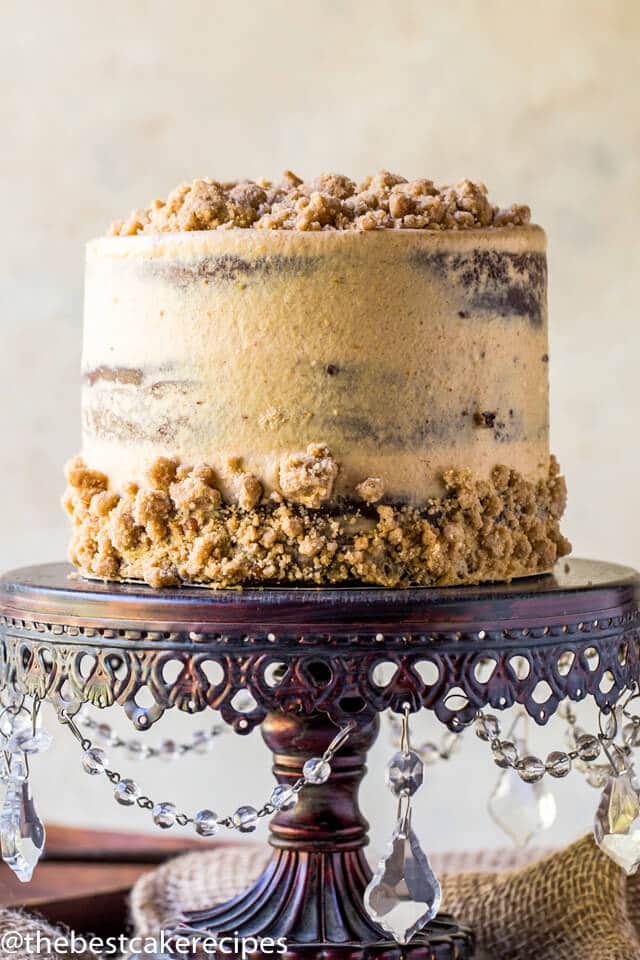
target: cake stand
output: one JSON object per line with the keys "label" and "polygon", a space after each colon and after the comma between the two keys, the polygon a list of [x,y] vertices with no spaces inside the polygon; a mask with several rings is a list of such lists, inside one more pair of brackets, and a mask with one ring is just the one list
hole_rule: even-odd
{"label": "cake stand", "polygon": [[[0,581],[2,628],[0,684],[46,700],[73,715],[85,701],[103,709],[119,703],[137,729],[146,731],[172,706],[193,714],[212,708],[241,735],[259,726],[274,757],[273,771],[280,783],[294,783],[306,758],[323,752],[341,725],[353,720],[353,734],[334,758],[329,781],[302,792],[297,806],[272,818],[270,842],[275,853],[260,879],[234,901],[185,917],[189,927],[206,933],[287,938],[289,958],[454,960],[473,957],[473,936],[463,925],[442,913],[404,947],[396,943],[367,916],[362,897],[372,874],[364,855],[368,828],[357,799],[367,752],[377,736],[380,712],[429,709],[454,732],[488,704],[499,711],[520,703],[536,722],[544,725],[564,698],[578,701],[590,695],[602,709],[614,705],[623,690],[640,676],[640,578],[629,567],[575,560],[557,565],[555,573],[502,585],[445,589],[291,588],[210,591],[186,588],[157,591],[143,586],[94,583],[81,578],[65,565],[55,564],[14,571]],[[245,713],[233,703],[240,690],[249,691],[255,705]],[[166,679],[167,664],[178,661],[177,678]],[[139,702],[143,688],[151,695],[146,706]],[[380,681],[382,663],[393,676]]]}

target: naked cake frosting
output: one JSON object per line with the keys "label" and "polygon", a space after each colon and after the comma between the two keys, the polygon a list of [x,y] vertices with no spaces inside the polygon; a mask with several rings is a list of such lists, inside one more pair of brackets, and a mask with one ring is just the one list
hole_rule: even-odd
{"label": "naked cake frosting", "polygon": [[567,495],[558,465],[549,452],[546,237],[522,205],[501,209],[490,204],[485,187],[467,181],[443,188],[383,173],[357,185],[344,176],[326,175],[306,184],[288,172],[279,183],[194,181],[117,224],[87,247],[83,360],[82,455],[68,465],[65,504],[74,521],[70,559],[84,574],[107,579],[136,579],[157,586],[191,583],[217,587],[265,583],[328,584],[351,581],[389,586],[461,584],[518,577],[548,570],[570,547],[558,528]]}

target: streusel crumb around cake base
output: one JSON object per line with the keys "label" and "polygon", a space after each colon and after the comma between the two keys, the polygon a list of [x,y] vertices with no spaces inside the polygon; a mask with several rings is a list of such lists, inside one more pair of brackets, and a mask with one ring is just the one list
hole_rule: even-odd
{"label": "streusel crumb around cake base", "polygon": [[328,585],[350,581],[392,587],[441,585],[501,581],[545,571],[571,548],[559,529],[567,492],[555,458],[551,458],[547,477],[534,483],[502,465],[495,467],[489,480],[476,479],[466,471],[449,471],[443,475],[445,494],[419,509],[404,504],[347,501],[317,508],[279,498],[253,502],[258,491],[252,483],[245,505],[225,503],[215,485],[215,473],[208,465],[189,469],[163,457],[150,468],[147,487],[133,484],[123,492],[110,491],[108,477],[76,460],[67,467],[68,487],[64,502],[75,523],[69,558],[85,575],[108,580],[141,580],[156,588],[187,583],[216,587],[272,583]]}

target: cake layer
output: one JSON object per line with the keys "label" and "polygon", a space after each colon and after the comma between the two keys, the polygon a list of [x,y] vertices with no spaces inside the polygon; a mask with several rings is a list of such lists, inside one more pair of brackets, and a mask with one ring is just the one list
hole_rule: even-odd
{"label": "cake layer", "polygon": [[112,490],[122,493],[131,482],[144,486],[147,467],[160,456],[171,457],[186,465],[209,464],[216,473],[216,486],[226,503],[243,505],[248,476],[260,484],[263,503],[272,492],[311,508],[337,504],[343,499],[402,503],[419,509],[446,492],[445,471],[470,470],[475,481],[489,480],[498,463],[534,485],[549,475],[545,234],[538,226],[453,231],[385,230],[366,232],[303,232],[232,229],[103,238],[88,245],[83,363],[83,457],[88,467],[107,474]]}

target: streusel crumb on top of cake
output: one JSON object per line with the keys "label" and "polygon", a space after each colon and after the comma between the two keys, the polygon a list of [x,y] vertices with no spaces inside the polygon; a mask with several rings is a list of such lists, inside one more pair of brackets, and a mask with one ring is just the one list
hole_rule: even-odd
{"label": "streusel crumb on top of cake", "polygon": [[156,200],[147,208],[134,210],[126,220],[113,222],[108,232],[112,235],[127,236],[144,233],[192,231],[237,228],[251,228],[277,230],[372,230],[384,228],[443,230],[514,226],[526,224],[530,219],[530,207],[516,204],[501,209],[490,202],[485,185],[465,179],[453,185],[438,186],[428,179],[409,180],[384,170],[358,184],[346,176],[335,174],[324,174],[306,182],[288,170],[277,184],[265,179],[221,182],[206,178],[183,184],[170,193],[166,200]]}

